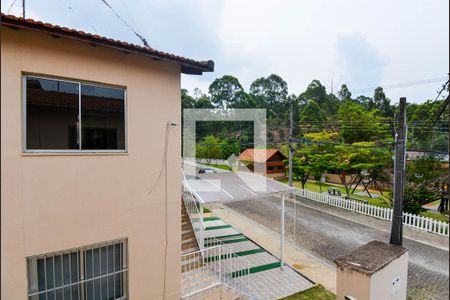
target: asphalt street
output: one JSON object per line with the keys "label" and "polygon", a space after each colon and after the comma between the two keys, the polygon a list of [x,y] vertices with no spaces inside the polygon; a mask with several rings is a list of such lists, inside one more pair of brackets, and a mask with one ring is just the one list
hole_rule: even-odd
{"label": "asphalt street", "polygon": [[[355,248],[372,240],[389,241],[389,233],[382,229],[374,226],[373,218],[367,216],[367,222],[361,222],[361,215],[358,216],[358,222],[354,221],[340,209],[302,198],[296,201],[295,210],[293,201],[286,201],[285,227],[287,239],[294,243],[299,247],[331,264],[336,257],[343,255]],[[448,250],[412,239],[404,238],[404,246],[409,249],[408,287],[408,295],[413,299],[449,299],[449,254]],[[279,231],[281,206],[280,199],[275,197],[229,203],[227,206],[273,230]]]}

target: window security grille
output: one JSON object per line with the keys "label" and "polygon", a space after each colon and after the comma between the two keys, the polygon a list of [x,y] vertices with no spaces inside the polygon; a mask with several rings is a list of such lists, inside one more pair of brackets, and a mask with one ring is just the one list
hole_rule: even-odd
{"label": "window security grille", "polygon": [[127,279],[128,275],[127,244],[127,240],[119,240],[60,252],[43,255],[35,256],[27,258],[28,278],[28,292],[29,300],[57,300],[61,299],[66,300],[127,299]]}

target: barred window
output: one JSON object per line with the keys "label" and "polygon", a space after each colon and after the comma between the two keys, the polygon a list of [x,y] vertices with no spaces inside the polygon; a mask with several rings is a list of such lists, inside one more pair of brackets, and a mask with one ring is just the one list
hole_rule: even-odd
{"label": "barred window", "polygon": [[28,278],[28,292],[29,300],[52,300],[61,299],[66,300],[123,299],[127,299],[127,277],[128,273],[127,250],[127,240],[120,240],[54,253],[30,257],[27,258]]}

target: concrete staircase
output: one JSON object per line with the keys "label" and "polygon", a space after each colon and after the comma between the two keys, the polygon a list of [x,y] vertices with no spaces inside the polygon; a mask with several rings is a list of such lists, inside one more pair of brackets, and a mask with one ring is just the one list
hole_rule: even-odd
{"label": "concrete staircase", "polygon": [[188,215],[184,204],[182,200],[181,211],[181,250],[182,254],[186,254],[195,251],[199,250],[199,249],[195,235]]}
{"label": "concrete staircase", "polygon": [[[205,270],[202,257],[194,254],[199,248],[190,220],[183,202],[182,201],[181,212],[181,241],[182,239],[181,247],[182,257],[181,266],[182,290],[190,296],[183,297],[183,299],[196,300],[204,300],[209,299],[213,300],[217,299],[228,300],[236,300],[247,299],[247,298],[234,290],[221,284],[216,275]],[[194,291],[199,290],[199,292]]]}

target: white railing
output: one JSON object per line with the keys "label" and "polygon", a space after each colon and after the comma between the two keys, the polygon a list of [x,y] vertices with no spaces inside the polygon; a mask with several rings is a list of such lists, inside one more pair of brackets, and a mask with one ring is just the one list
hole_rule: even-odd
{"label": "white railing", "polygon": [[[358,201],[346,199],[338,196],[335,196],[324,193],[319,193],[306,190],[295,189],[293,194],[312,200],[324,203],[362,214],[389,221],[392,221],[393,209],[391,208],[386,208],[364,203]],[[449,225],[448,223],[437,220],[431,218],[408,213],[404,212],[403,215],[403,224],[410,227],[420,230],[422,230],[449,237]]]}
{"label": "white railing", "polygon": [[249,282],[248,275],[249,269],[249,265],[242,262],[231,250],[226,248],[220,241],[215,240],[208,243],[212,242],[216,245],[182,255],[181,259],[182,277],[182,298],[186,298],[216,287],[224,286],[241,295],[251,298],[248,286]]}
{"label": "white railing", "polygon": [[238,292],[251,298],[250,287],[251,283],[249,275],[250,273],[250,265],[249,261],[236,255],[233,250],[215,238],[210,238],[206,240],[208,246],[215,248],[218,247],[220,254],[213,256],[206,256],[205,259],[210,263],[211,263],[221,279],[222,284]]}
{"label": "white railing", "polygon": [[[212,238],[205,238],[205,225],[203,220],[202,207],[197,200],[185,176],[183,171],[183,184],[182,197],[187,212],[200,250],[182,255],[182,273],[183,281],[182,296],[186,297],[214,287],[219,284],[221,284],[233,290],[246,296],[250,297],[249,287],[250,283],[249,279],[250,265],[248,261],[243,260],[219,240]],[[186,272],[192,272],[184,274]]]}

